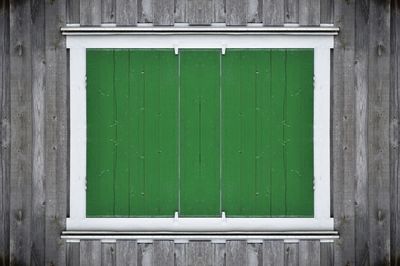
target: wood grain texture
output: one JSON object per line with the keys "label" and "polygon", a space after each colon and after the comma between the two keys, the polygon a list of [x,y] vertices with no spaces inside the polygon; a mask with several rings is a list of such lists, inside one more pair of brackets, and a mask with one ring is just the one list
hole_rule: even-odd
{"label": "wood grain texture", "polygon": [[174,24],[174,0],[165,0],[161,1],[153,1],[153,24],[156,25],[161,25],[165,26]]}
{"label": "wood grain texture", "polygon": [[389,144],[389,108],[390,64],[390,1],[371,1],[369,12],[370,25],[369,52],[369,75],[368,81],[369,85],[368,104],[368,172],[370,178],[368,179],[369,196],[369,226],[370,230],[369,241],[369,261],[370,265],[388,265],[390,262],[390,189]]}
{"label": "wood grain texture", "polygon": [[283,265],[284,263],[285,255],[285,251],[284,242],[279,240],[275,241],[264,241],[263,244],[263,264],[264,266]]}
{"label": "wood grain texture", "polygon": [[334,243],[322,242],[320,244],[320,265],[329,266],[333,266],[335,261],[334,260],[334,249],[333,251]]}
{"label": "wood grain texture", "polygon": [[88,0],[84,1],[80,1],[80,23],[82,26],[99,25],[101,24],[102,14],[101,0]]}
{"label": "wood grain texture", "polygon": [[227,241],[226,244],[226,264],[234,266],[247,265],[248,261],[247,260],[247,242],[245,241]]}
{"label": "wood grain texture", "polygon": [[320,23],[320,0],[299,0],[299,21],[300,25],[304,25],[309,26],[313,25],[313,26],[321,24]]}
{"label": "wood grain texture", "polygon": [[102,23],[115,23],[116,21],[115,15],[116,9],[116,0],[101,0],[101,19]]}
{"label": "wood grain texture", "polygon": [[263,24],[267,26],[272,26],[283,25],[284,23],[284,1],[264,0],[263,5]]}
{"label": "wood grain texture", "polygon": [[247,22],[250,23],[261,23],[263,19],[263,0],[248,0],[247,18]]}
{"label": "wood grain texture", "polygon": [[334,7],[334,0],[320,0],[320,20],[321,24],[331,24],[333,23],[334,13],[333,15]]}
{"label": "wood grain texture", "polygon": [[102,257],[102,251],[101,242],[98,240],[92,240],[88,241],[81,241],[80,244],[80,265],[82,266],[101,265]]}
{"label": "wood grain texture", "polygon": [[354,188],[355,212],[355,233],[356,237],[355,244],[355,262],[360,265],[364,265],[368,256],[369,227],[368,222],[368,179],[367,144],[368,140],[367,136],[368,128],[367,112],[368,88],[368,40],[369,34],[368,30],[369,20],[369,1],[360,0],[355,2],[355,24],[356,28],[355,33],[355,59],[354,63],[355,97],[354,101],[355,107],[354,119],[355,125],[355,152],[356,156],[355,160],[355,184]]}
{"label": "wood grain texture", "polygon": [[286,243],[284,244],[285,254],[284,265],[287,266],[292,266],[299,265],[299,243]]}
{"label": "wood grain texture", "polygon": [[[214,0],[214,20],[213,22],[219,23],[223,23],[225,22],[226,14],[226,0]],[[179,0],[181,1],[183,0]]]}
{"label": "wood grain texture", "polygon": [[225,243],[215,243],[213,244],[214,250],[214,258],[213,265],[218,266],[225,266],[226,264],[226,247]]}
{"label": "wood grain texture", "polygon": [[213,255],[212,257],[213,251],[212,253],[213,250],[211,242],[207,241],[203,241],[199,242],[192,241],[187,244],[186,255],[186,261],[187,265],[212,265],[213,261]]}
{"label": "wood grain texture", "polygon": [[174,246],[174,255],[175,265],[178,266],[183,266],[187,265],[186,259],[186,255],[187,243],[175,243]]}
{"label": "wood grain texture", "polygon": [[2,1],[0,5],[0,116],[1,122],[0,139],[1,143],[0,152],[0,231],[0,265],[7,265],[9,262],[9,257],[10,229],[10,180],[10,86],[9,88],[10,57],[9,36],[10,38],[9,11],[9,1]]}
{"label": "wood grain texture", "polygon": [[10,4],[10,80],[11,96],[10,100],[11,104],[11,132],[16,132],[11,134],[11,138],[10,193],[10,264],[16,264],[31,265],[31,213],[32,163],[32,93],[31,89],[32,85],[31,74],[31,41],[30,37],[31,27],[30,16],[31,18],[31,8],[30,1],[17,2],[13,1]]}
{"label": "wood grain texture", "polygon": [[263,265],[263,244],[261,243],[247,243],[247,265]]}
{"label": "wood grain texture", "polygon": [[248,3],[247,1],[237,0],[226,0],[226,25],[246,25],[247,23],[247,13]]}
{"label": "wood grain texture", "polygon": [[32,197],[31,202],[32,222],[31,226],[32,234],[32,263],[39,265],[43,265],[45,260],[45,213],[46,207],[45,203],[46,199],[45,190],[45,151],[46,147],[45,142],[45,99],[44,95],[46,90],[45,85],[46,78],[45,45],[45,5],[44,1],[31,1],[32,7],[32,30],[36,33],[32,35],[32,93],[33,117],[32,122],[33,126],[32,137],[33,160],[32,165]]}
{"label": "wood grain texture", "polygon": [[154,262],[153,259],[153,244],[151,243],[141,243],[139,244],[138,245],[138,265],[148,266],[152,266]]}
{"label": "wood grain texture", "polygon": [[137,246],[137,242],[135,241],[125,241],[121,240],[116,242],[116,265],[118,266],[129,265],[136,266],[138,261],[137,256],[137,251],[138,253]]}
{"label": "wood grain texture", "polygon": [[101,258],[101,265],[106,266],[115,266],[116,264],[116,243],[102,243],[101,246],[102,251]]}
{"label": "wood grain texture", "polygon": [[192,25],[207,25],[212,23],[213,21],[214,14],[213,9],[213,1],[211,0],[187,0],[187,22]]}
{"label": "wood grain texture", "polygon": [[80,23],[80,0],[70,0],[68,1],[67,2],[67,14],[68,12],[67,19],[67,23],[73,24]]}
{"label": "wood grain texture", "polygon": [[284,12],[285,17],[284,19],[285,23],[299,23],[299,0],[285,0],[284,5],[285,9]]}
{"label": "wood grain texture", "polygon": [[149,23],[153,22],[153,0],[137,0],[137,5],[138,19],[138,23]]}
{"label": "wood grain texture", "polygon": [[154,255],[153,253],[154,259],[154,264],[152,265],[163,266],[173,266],[174,264],[174,242],[172,241],[155,241],[153,242],[154,250]]}
{"label": "wood grain texture", "polygon": [[75,266],[80,264],[80,243],[70,242],[72,243],[67,243],[66,260],[66,265],[69,266]]}
{"label": "wood grain texture", "polygon": [[136,25],[137,21],[137,1],[135,0],[116,0],[116,11],[115,9],[116,17],[116,24],[121,26]]}
{"label": "wood grain texture", "polygon": [[303,240],[299,242],[299,265],[302,266],[316,266],[320,265],[320,242],[319,240],[315,241],[315,240],[311,241]]}

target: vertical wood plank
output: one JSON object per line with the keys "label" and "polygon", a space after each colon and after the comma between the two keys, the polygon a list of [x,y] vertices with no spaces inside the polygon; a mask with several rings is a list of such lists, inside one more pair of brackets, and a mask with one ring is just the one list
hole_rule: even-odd
{"label": "vertical wood plank", "polygon": [[102,14],[101,0],[81,0],[80,3],[80,24],[83,26],[94,26],[99,25],[101,24]]}
{"label": "vertical wood plank", "polygon": [[178,266],[184,266],[188,265],[186,260],[187,250],[187,243],[175,243],[174,246],[174,257],[175,265]]}
{"label": "vertical wood plank", "polygon": [[138,256],[137,254],[138,261],[138,265],[145,266],[151,266],[154,264],[153,253],[153,243],[139,243],[138,246]]}
{"label": "vertical wood plank", "polygon": [[80,242],[80,265],[82,266],[86,266],[101,265],[102,257],[102,251],[101,242],[98,240],[86,240]]}
{"label": "vertical wood plank", "polygon": [[369,189],[369,225],[370,229],[369,248],[369,261],[370,265],[386,265],[390,264],[390,177],[389,154],[389,120],[390,52],[390,1],[370,1],[370,36],[369,43],[369,77],[368,81],[369,85],[368,104],[368,172],[370,177],[368,181]]}
{"label": "vertical wood plank", "polygon": [[368,31],[369,19],[369,1],[360,0],[355,2],[355,42],[354,53],[355,59],[354,68],[355,90],[355,120],[355,152],[357,155],[355,159],[355,185],[354,189],[355,207],[355,234],[356,236],[354,250],[355,248],[355,263],[358,265],[365,265],[368,255],[369,228],[368,219],[368,182],[369,176],[368,172],[367,149],[368,120],[367,116],[368,96],[368,45],[369,35]]}
{"label": "vertical wood plank", "polygon": [[335,222],[335,227],[346,237],[342,238],[335,242],[335,262],[338,265],[354,264],[355,259],[354,252],[355,239],[354,216],[354,163],[355,159],[354,142],[354,76],[353,72],[354,60],[354,45],[355,27],[354,23],[355,11],[355,1],[341,1],[335,5],[335,24],[342,28],[341,33],[335,40],[335,47],[333,59],[333,148],[333,202]]}
{"label": "vertical wood plank", "polygon": [[65,229],[65,220],[67,207],[66,198],[67,200],[68,154],[68,98],[66,60],[67,60],[66,53],[65,40],[59,31],[60,27],[65,25],[66,19],[66,4],[65,0],[60,0],[56,2],[50,0],[45,2],[46,26],[46,82],[45,101],[46,105],[45,122],[45,159],[46,165],[45,169],[46,177],[45,187],[46,195],[46,264],[65,264],[65,254],[66,250],[65,241],[60,239],[61,231]]}
{"label": "vertical wood plank", "polygon": [[320,0],[299,0],[299,21],[300,25],[311,26],[311,25],[315,26],[320,24]]}
{"label": "vertical wood plank", "polygon": [[80,23],[80,0],[71,0],[67,1],[67,23],[72,24]]}
{"label": "vertical wood plank", "polygon": [[114,243],[102,243],[101,246],[101,265],[104,266],[115,266],[116,264],[116,244]]}
{"label": "vertical wood plank", "polygon": [[214,253],[213,265],[216,266],[225,266],[226,264],[226,247],[225,243],[213,243]]}
{"label": "vertical wood plank", "polygon": [[214,21],[212,22],[221,23],[225,22],[226,14],[226,1],[224,0],[213,0],[214,4]]}
{"label": "vertical wood plank", "polygon": [[101,0],[101,18],[102,23],[115,23],[116,21],[115,17],[116,5],[116,0]]}
{"label": "vertical wood plank", "polygon": [[205,25],[210,24],[213,20],[213,12],[214,14],[213,5],[213,1],[211,0],[187,0],[187,22],[192,25]]}
{"label": "vertical wood plank", "polygon": [[78,242],[71,242],[66,244],[67,248],[66,257],[66,265],[69,266],[76,266],[80,265],[80,243]]}
{"label": "vertical wood plank", "polygon": [[153,22],[153,0],[137,0],[137,4],[138,20],[139,23],[149,23]]}
{"label": "vertical wood plank", "polygon": [[391,71],[390,114],[390,150],[391,196],[391,234],[390,232],[391,237],[390,241],[391,245],[391,256],[393,265],[400,265],[400,181],[400,164],[399,143],[400,139],[399,132],[400,106],[400,74],[400,68],[399,64],[400,60],[400,3],[397,1],[392,1],[391,10]]}
{"label": "vertical wood plank", "polygon": [[173,266],[174,264],[174,242],[172,241],[154,241],[153,243],[154,255],[153,253],[154,259],[154,264],[152,265],[159,266]]}
{"label": "vertical wood plank", "polygon": [[233,241],[227,241],[226,244],[226,265],[239,266],[243,265],[247,265],[248,261],[247,260],[247,242],[245,241],[237,241],[231,240]]}
{"label": "vertical wood plank", "polygon": [[45,58],[45,8],[44,1],[31,1],[32,7],[32,29],[36,33],[32,35],[32,84],[33,118],[32,122],[33,126],[32,146],[33,150],[32,189],[32,203],[31,207],[32,217],[32,255],[33,263],[40,265],[44,265],[45,255],[45,202],[46,198],[45,191],[45,103],[44,95],[45,91],[45,75],[46,71]]}
{"label": "vertical wood plank", "polygon": [[212,257],[212,243],[208,241],[194,241],[188,243],[186,251],[186,259],[187,265],[212,265],[213,258]]}
{"label": "vertical wood plank", "polygon": [[137,265],[138,259],[137,255],[138,253],[137,243],[138,242],[129,240],[130,241],[120,240],[116,242],[116,265],[119,266],[129,266],[127,265],[135,266]]}
{"label": "vertical wood plank", "polygon": [[285,257],[285,251],[284,242],[279,240],[275,240],[277,241],[264,241],[263,244],[263,266],[284,265]]}
{"label": "vertical wood plank", "polygon": [[136,25],[137,21],[137,0],[116,0],[116,7],[115,11],[116,17],[116,24],[120,26],[125,26],[129,25],[131,26]]}
{"label": "vertical wood plank", "polygon": [[294,266],[299,265],[299,243],[285,243],[284,247],[285,249],[284,253],[285,255],[284,265],[287,266]]}
{"label": "vertical wood plank", "polygon": [[319,266],[320,264],[320,242],[319,240],[315,240],[311,241],[302,240],[299,244],[299,265],[302,266]]}
{"label": "vertical wood plank", "polygon": [[287,23],[299,23],[299,0],[285,0],[284,4],[285,10],[284,12],[285,14],[284,22]]}
{"label": "vertical wood plank", "polygon": [[263,24],[267,26],[272,26],[283,25],[284,23],[284,14],[285,16],[284,9],[284,1],[264,0],[263,5]]}
{"label": "vertical wood plank", "polygon": [[248,3],[247,1],[237,0],[226,0],[226,25],[246,25],[247,23],[247,13]]}
{"label": "vertical wood plank", "polygon": [[0,119],[1,123],[0,138],[1,143],[0,152],[0,224],[0,265],[6,265],[9,263],[10,225],[10,161],[10,89],[9,84],[10,72],[10,44],[9,5],[9,1],[2,1],[0,5],[0,69]]}
{"label": "vertical wood plank", "polygon": [[333,20],[334,16],[333,12],[334,10],[334,0],[320,0],[320,20],[321,24],[333,24]]}
{"label": "vertical wood plank", "polygon": [[153,0],[153,24],[156,25],[161,25],[165,26],[174,24],[174,0],[165,0],[161,1]]}
{"label": "vertical wood plank", "polygon": [[248,1],[247,20],[248,23],[258,23],[262,22],[263,14],[263,0],[246,0]]}
{"label": "vertical wood plank", "polygon": [[263,244],[261,243],[248,243],[247,246],[247,265],[255,265],[253,266],[259,265],[263,265]]}
{"label": "vertical wood plank", "polygon": [[323,242],[321,242],[320,245],[320,264],[326,266],[333,266],[334,264],[334,253],[333,249],[334,245],[333,243]]}
{"label": "vertical wood plank", "polygon": [[30,1],[18,2],[10,1],[10,67],[11,109],[11,127],[13,134],[11,134],[10,183],[10,265],[20,264],[31,265],[31,212],[32,160],[32,119],[31,62],[31,44],[30,35],[31,29],[30,25],[31,9]]}

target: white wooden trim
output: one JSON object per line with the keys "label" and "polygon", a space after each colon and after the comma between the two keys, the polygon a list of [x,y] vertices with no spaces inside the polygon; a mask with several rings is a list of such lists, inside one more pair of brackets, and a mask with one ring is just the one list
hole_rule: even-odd
{"label": "white wooden trim", "polygon": [[[134,231],[170,231],[174,232],[193,231],[221,231],[225,232],[234,231],[276,231],[333,230],[333,220],[330,216],[330,101],[330,50],[333,46],[333,35],[291,35],[279,34],[275,35],[263,34],[257,35],[240,33],[235,35],[199,33],[188,33],[184,35],[175,34],[161,35],[152,34],[146,35],[123,34],[105,35],[67,35],[67,47],[70,51],[70,98],[71,117],[70,121],[71,137],[70,170],[70,216],[67,220],[67,230]],[[183,48],[216,48],[220,49],[243,48],[314,48],[314,218],[177,218],[86,218],[86,98],[86,57],[85,48]]]}

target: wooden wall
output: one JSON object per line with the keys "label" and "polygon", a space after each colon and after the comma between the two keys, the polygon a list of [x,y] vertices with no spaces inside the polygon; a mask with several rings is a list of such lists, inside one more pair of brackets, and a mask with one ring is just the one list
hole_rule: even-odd
{"label": "wooden wall", "polygon": [[[400,160],[398,123],[400,112],[400,1],[393,0],[170,0],[0,0],[0,105],[1,137],[0,158],[0,265],[44,265],[85,264],[92,259],[96,262],[112,260],[120,265],[130,253],[131,259],[145,265],[170,265],[174,259],[177,264],[209,264],[217,260],[216,265],[269,264],[271,256],[289,265],[333,264],[340,265],[400,265]],[[60,239],[60,233],[65,227],[65,220],[68,210],[68,102],[67,55],[64,38],[58,29],[67,23],[79,23],[86,26],[113,23],[120,25],[132,25],[151,22],[157,25],[171,25],[175,22],[186,22],[194,25],[224,22],[228,25],[244,25],[248,23],[262,23],[266,25],[281,25],[285,23],[298,23],[302,25],[318,25],[322,23],[333,23],[340,28],[332,55],[332,162],[333,212],[336,228],[342,237],[333,244],[302,241],[298,243],[268,242],[256,244],[234,241],[223,244],[213,244],[209,242],[194,242],[183,244],[168,242],[141,243],[131,242],[104,243],[96,242],[66,243]]]}

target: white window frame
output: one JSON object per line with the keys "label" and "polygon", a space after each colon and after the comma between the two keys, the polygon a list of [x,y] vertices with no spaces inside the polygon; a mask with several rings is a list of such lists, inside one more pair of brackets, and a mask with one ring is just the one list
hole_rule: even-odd
{"label": "white window frame", "polygon": [[[334,229],[334,222],[330,212],[331,208],[330,203],[331,196],[330,183],[330,57],[334,42],[333,35],[337,34],[337,29],[321,30],[321,26],[313,29],[299,27],[289,31],[286,27],[257,30],[247,28],[211,29],[193,31],[171,28],[162,28],[158,31],[154,28],[144,29],[140,27],[122,30],[117,27],[111,30],[100,27],[96,29],[70,28],[61,29],[67,38],[67,45],[70,57],[70,216],[66,222],[67,231],[115,231],[146,232],[251,232],[294,231],[330,231]],[[313,127],[314,139],[314,218],[306,218],[181,218],[176,215],[172,218],[86,218],[86,48],[173,48],[177,54],[180,48],[216,48],[223,50],[232,48],[314,48],[314,123]]]}

